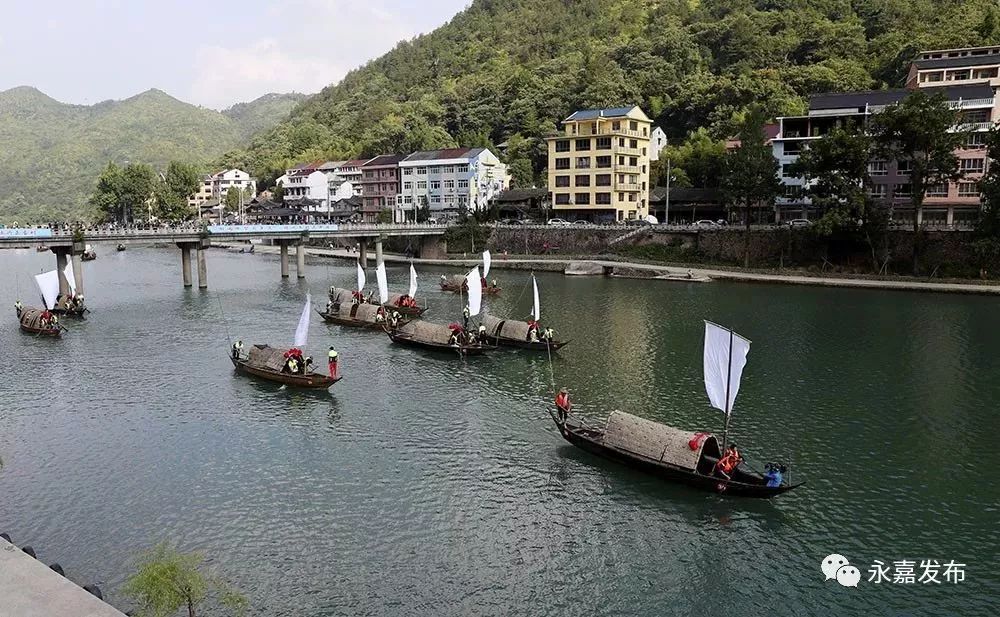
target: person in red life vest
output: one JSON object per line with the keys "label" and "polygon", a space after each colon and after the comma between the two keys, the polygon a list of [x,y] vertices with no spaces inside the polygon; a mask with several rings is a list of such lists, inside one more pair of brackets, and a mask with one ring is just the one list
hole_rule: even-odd
{"label": "person in red life vest", "polygon": [[715,470],[719,472],[722,476],[729,480],[736,469],[742,462],[742,458],[735,442],[728,446],[724,455],[716,465]]}
{"label": "person in red life vest", "polygon": [[571,410],[571,404],[569,395],[566,388],[562,388],[556,396],[555,401],[559,414],[559,419],[561,423],[565,423],[567,417]]}
{"label": "person in red life vest", "polygon": [[328,355],[328,365],[330,377],[333,379],[337,379],[338,369],[338,358],[339,360],[338,352],[330,345]]}

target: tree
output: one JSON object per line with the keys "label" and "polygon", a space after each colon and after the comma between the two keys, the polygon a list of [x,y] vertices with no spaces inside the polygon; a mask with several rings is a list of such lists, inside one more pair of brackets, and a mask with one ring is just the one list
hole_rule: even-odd
{"label": "tree", "polygon": [[921,91],[915,91],[897,104],[889,107],[872,118],[871,131],[878,155],[888,160],[909,161],[911,166],[909,179],[910,201],[913,212],[913,239],[912,268],[915,275],[919,273],[919,255],[922,236],[920,226],[923,204],[928,188],[958,180],[963,176],[955,150],[964,144],[967,138],[966,133],[954,129],[960,121],[960,113],[950,107],[944,94],[929,95]]}
{"label": "tree", "polygon": [[142,556],[137,565],[137,571],[125,584],[124,593],[136,599],[140,604],[140,616],[145,617],[169,617],[185,607],[189,617],[196,617],[196,610],[210,599],[216,604],[230,608],[234,614],[243,614],[247,603],[244,597],[214,576],[204,573],[201,569],[203,557],[195,553],[182,553],[165,543],[161,543]]}
{"label": "tree", "polygon": [[772,205],[780,190],[781,185],[777,175],[779,167],[770,147],[766,143],[764,131],[764,116],[757,110],[753,110],[742,121],[738,135],[741,144],[727,153],[722,171],[721,184],[722,191],[728,202],[735,208],[742,211],[745,228],[744,239],[744,267],[749,267],[750,255],[750,237],[753,209],[766,207]]}
{"label": "tree", "polygon": [[172,160],[168,165],[167,170],[162,181],[158,183],[155,198],[155,211],[157,216],[162,219],[172,221],[186,220],[192,213],[188,205],[188,198],[197,191],[200,181],[200,175],[196,166]]}
{"label": "tree", "polygon": [[121,212],[122,204],[122,170],[113,162],[109,162],[100,175],[94,191],[89,199],[89,203],[100,211],[106,220],[112,220]]}
{"label": "tree", "polygon": [[[981,277],[985,278],[990,268],[1000,267],[1000,165],[992,164],[980,181],[979,186],[982,197],[980,216],[976,228],[976,238],[973,243],[973,251],[977,259]],[[1000,130],[994,128],[987,136],[988,159],[995,161],[1000,157]]]}
{"label": "tree", "polygon": [[282,184],[276,184],[271,190],[273,202],[274,201],[278,203],[283,203],[284,197],[284,188]]}
{"label": "tree", "polygon": [[135,220],[135,211],[137,207],[144,206],[154,197],[154,191],[157,186],[157,177],[150,165],[140,164],[127,164],[123,169],[111,162],[107,166],[98,179],[96,188],[90,199],[91,204],[101,209],[107,219],[127,223]]}

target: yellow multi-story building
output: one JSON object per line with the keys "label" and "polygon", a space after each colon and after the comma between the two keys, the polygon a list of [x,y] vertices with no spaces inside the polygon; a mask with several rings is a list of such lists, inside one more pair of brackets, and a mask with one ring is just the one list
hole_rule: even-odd
{"label": "yellow multi-story building", "polygon": [[552,208],[556,216],[600,222],[612,220],[644,219],[648,214],[648,207],[651,121],[638,106],[577,111],[562,122],[564,133],[548,138],[548,184]]}

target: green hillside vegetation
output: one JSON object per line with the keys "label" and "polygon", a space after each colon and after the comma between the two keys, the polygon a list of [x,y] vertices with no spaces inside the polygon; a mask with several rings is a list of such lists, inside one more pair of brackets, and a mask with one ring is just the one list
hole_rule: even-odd
{"label": "green hillside vegetation", "polygon": [[248,103],[239,103],[223,111],[222,114],[234,121],[239,128],[243,142],[247,141],[254,134],[271,128],[278,122],[287,119],[294,108],[308,97],[299,93],[289,93],[283,94],[271,93],[262,96]]}
{"label": "green hillside vegetation", "polygon": [[271,126],[285,117],[302,96],[269,95],[256,102],[233,107],[222,113],[181,102],[158,90],[151,90],[122,101],[107,101],[91,106],[65,105],[29,86],[0,92],[0,194],[0,222],[28,222],[70,219],[94,219],[98,211],[87,202],[101,171],[110,162],[140,162],[164,171],[168,161],[175,160],[204,166],[224,152],[243,143],[250,131]]}
{"label": "green hillside vegetation", "polygon": [[546,156],[540,138],[557,128],[557,122],[576,109],[636,102],[678,142],[700,127],[717,141],[732,133],[750,105],[760,105],[767,116],[802,113],[809,93],[900,86],[910,60],[919,49],[999,43],[995,0],[475,0],[470,7],[434,32],[404,43],[301,104],[289,120],[255,138],[248,150],[228,153],[226,160],[250,167],[265,183],[291,162],[453,146],[492,145],[506,141],[516,180],[523,185],[540,179]]}

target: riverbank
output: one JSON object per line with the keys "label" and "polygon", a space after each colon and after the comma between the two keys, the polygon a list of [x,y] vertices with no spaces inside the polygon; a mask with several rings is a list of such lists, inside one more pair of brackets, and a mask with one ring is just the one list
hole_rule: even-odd
{"label": "riverbank", "polygon": [[[686,281],[689,276],[697,280],[717,280],[756,283],[770,283],[850,288],[990,295],[1000,296],[1000,285],[994,285],[969,282],[936,282],[912,280],[899,280],[822,276],[806,274],[783,274],[676,265],[664,265],[597,258],[593,259],[585,258],[530,256],[507,257],[500,254],[494,256],[492,264],[493,269],[530,270],[564,272],[572,264],[587,263],[606,272],[616,269],[626,269],[639,273],[648,272],[650,279]],[[471,267],[482,262],[478,257],[457,257],[445,259],[420,259],[385,253],[384,260],[389,263],[415,263],[451,267]],[[330,249],[309,247],[305,250],[310,256],[356,260],[358,254],[342,249]],[[279,254],[279,247],[273,246],[254,245],[256,251],[268,254]],[[374,254],[370,253],[370,259],[374,260]]]}

